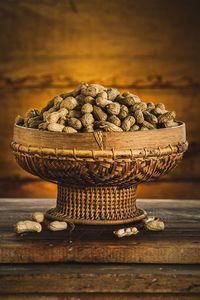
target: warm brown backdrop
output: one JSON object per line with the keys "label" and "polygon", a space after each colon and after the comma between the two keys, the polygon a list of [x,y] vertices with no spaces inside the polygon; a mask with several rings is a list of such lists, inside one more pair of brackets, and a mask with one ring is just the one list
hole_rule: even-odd
{"label": "warm brown backdrop", "polygon": [[176,109],[178,119],[185,121],[187,125],[187,131],[190,147],[185,159],[177,169],[156,183],[149,183],[142,186],[139,191],[139,197],[157,197],[199,198],[200,178],[200,92],[200,40],[199,36],[200,20],[199,16],[200,6],[200,0],[112,0],[108,1],[98,0],[39,0],[0,0],[0,29],[1,33],[0,48],[0,93],[1,97],[0,124],[1,149],[0,154],[0,196],[33,197],[48,197],[55,196],[55,188],[52,184],[44,183],[24,172],[18,167],[13,158],[9,145],[12,138],[12,130],[14,118],[18,114],[23,114],[30,107],[41,107],[53,96],[73,88],[79,81],[92,82],[99,82],[106,85],[117,87],[121,90],[133,91],[145,100],[156,101],[165,103],[168,109]]}

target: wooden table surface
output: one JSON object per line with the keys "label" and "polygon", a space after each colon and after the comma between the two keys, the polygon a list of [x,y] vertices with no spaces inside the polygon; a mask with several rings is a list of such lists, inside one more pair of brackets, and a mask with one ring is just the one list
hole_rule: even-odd
{"label": "wooden table surface", "polygon": [[[26,233],[18,236],[13,231],[13,225],[20,220],[30,219],[32,213],[36,211],[44,211],[56,202],[52,199],[0,199],[0,293],[5,293],[0,299],[12,299],[13,293],[18,297],[28,293],[30,299],[41,299],[34,296],[36,292],[45,297],[46,293],[60,295],[60,299],[109,299],[117,299],[118,293],[124,293],[124,299],[135,299],[135,293],[141,293],[145,297],[150,293],[157,295],[155,299],[176,299],[180,296],[184,299],[198,299],[197,294],[200,298],[200,201],[194,200],[138,200],[138,206],[142,207],[151,215],[155,215],[164,219],[166,223],[166,230],[162,232],[148,232],[143,229],[140,223],[135,223],[140,232],[137,236],[120,239],[113,235],[113,229],[124,227],[124,225],[110,226],[76,226],[70,236],[70,230],[63,232],[49,232],[44,224],[42,233]],[[165,298],[175,293],[175,298]],[[163,298],[158,298],[158,294],[163,294]],[[141,299],[153,299],[150,294],[149,297]],[[92,292],[94,298],[90,298]],[[104,293],[103,298],[100,293]],[[71,292],[75,298],[71,296]]]}

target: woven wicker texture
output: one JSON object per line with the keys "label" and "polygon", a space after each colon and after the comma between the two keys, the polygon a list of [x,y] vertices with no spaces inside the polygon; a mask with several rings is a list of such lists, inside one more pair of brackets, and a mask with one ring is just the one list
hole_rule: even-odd
{"label": "woven wicker texture", "polygon": [[[132,156],[127,154],[127,151],[124,151],[124,158],[121,151],[120,159],[117,155],[117,151],[112,151],[112,157],[106,157],[98,155],[94,156],[94,152],[91,151],[91,156],[83,157],[76,151],[74,155],[59,155],[58,149],[51,149],[51,155],[49,154],[50,150],[40,149],[34,152],[32,148],[26,149],[15,143],[12,144],[12,145],[18,164],[27,171],[44,179],[52,182],[78,186],[119,186],[123,187],[149,180],[155,179],[173,169],[181,160],[187,145],[181,145],[174,147],[170,147],[155,149],[148,149],[144,155],[144,150],[139,150],[139,157],[132,152]],[[143,157],[140,156],[142,152]]]}
{"label": "woven wicker texture", "polygon": [[55,219],[68,221],[80,224],[109,224],[125,223],[140,220],[145,217],[146,213],[142,210],[136,208],[136,185],[129,188],[107,187],[88,187],[90,188],[68,187],[58,185],[58,189],[57,206],[46,213],[46,216]]}

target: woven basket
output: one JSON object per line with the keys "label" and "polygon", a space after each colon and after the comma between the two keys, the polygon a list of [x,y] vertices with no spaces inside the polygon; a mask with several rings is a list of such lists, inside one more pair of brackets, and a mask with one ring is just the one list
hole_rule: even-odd
{"label": "woven basket", "polygon": [[185,124],[180,122],[178,127],[155,130],[135,132],[111,132],[77,133],[73,134],[61,133],[55,133],[15,126],[14,131],[14,138],[12,144],[12,148],[18,163],[21,167],[30,173],[51,182],[58,184],[57,206],[46,213],[46,217],[57,220],[64,220],[80,224],[118,224],[131,222],[140,220],[147,215],[142,209],[138,209],[136,205],[136,190],[139,183],[155,179],[173,169],[180,161],[188,145],[185,134]]}

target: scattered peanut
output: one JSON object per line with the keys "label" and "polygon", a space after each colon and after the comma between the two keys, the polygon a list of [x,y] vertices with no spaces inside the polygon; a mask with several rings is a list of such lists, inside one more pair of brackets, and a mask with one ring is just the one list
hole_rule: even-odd
{"label": "scattered peanut", "polygon": [[42,223],[44,220],[44,214],[41,212],[36,212],[34,213],[33,213],[32,217],[33,221],[40,223]]}
{"label": "scattered peanut", "polygon": [[42,228],[41,224],[37,222],[33,221],[26,220],[24,221],[20,221],[16,223],[15,227],[15,231],[16,233],[33,232],[41,232]]}
{"label": "scattered peanut", "polygon": [[123,228],[112,232],[118,237],[121,238],[125,236],[128,236],[135,235],[139,232],[137,228],[135,227],[131,227],[127,228]]}
{"label": "scattered peanut", "polygon": [[59,231],[66,230],[67,228],[67,223],[65,222],[58,221],[54,221],[48,224],[48,228],[52,231]]}
{"label": "scattered peanut", "polygon": [[156,217],[152,216],[151,218],[151,216],[143,220],[144,226],[146,230],[153,231],[163,231],[165,229],[165,225],[163,221]]}

